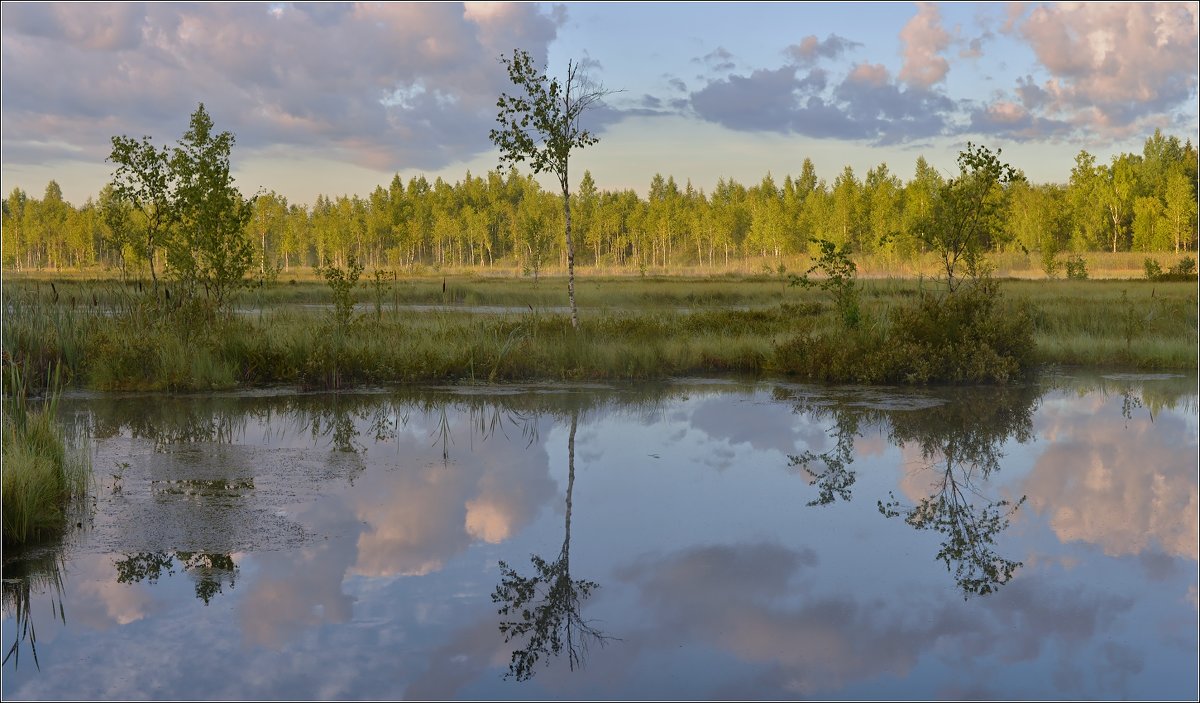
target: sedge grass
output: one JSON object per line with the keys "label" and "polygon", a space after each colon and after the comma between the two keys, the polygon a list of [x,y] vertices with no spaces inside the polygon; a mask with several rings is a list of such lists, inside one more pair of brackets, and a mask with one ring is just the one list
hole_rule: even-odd
{"label": "sedge grass", "polygon": [[84,494],[90,474],[90,460],[76,437],[70,437],[57,418],[58,391],[53,390],[39,408],[29,408],[26,387],[18,369],[11,365],[6,372],[3,429],[2,527],[4,546],[18,546],[63,532],[67,523],[67,512],[70,501]]}

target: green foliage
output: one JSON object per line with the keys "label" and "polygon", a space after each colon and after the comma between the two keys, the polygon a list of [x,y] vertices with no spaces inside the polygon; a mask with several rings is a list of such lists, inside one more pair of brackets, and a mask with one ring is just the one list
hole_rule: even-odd
{"label": "green foliage", "polygon": [[[819,239],[815,241],[820,248],[821,254],[817,261],[801,276],[789,275],[789,285],[807,288],[817,287],[829,294],[839,314],[839,318],[846,329],[855,329],[861,321],[860,292],[855,279],[857,267],[850,257],[850,250],[848,245],[837,246],[828,240]],[[815,280],[809,277],[819,270],[825,278]],[[780,276],[787,270],[781,266]]]}
{"label": "green foliage", "polygon": [[1143,265],[1146,279],[1150,281],[1155,281],[1160,279],[1163,273],[1159,262],[1155,259],[1148,257],[1144,259]]}
{"label": "green foliage", "polygon": [[1026,309],[1003,305],[997,281],[984,276],[954,294],[941,295],[924,292],[912,306],[901,307],[893,317],[888,352],[894,380],[912,383],[948,382],[953,383],[1008,383],[1027,375],[1031,369],[1034,347],[1032,321]]}
{"label": "green foliage", "polygon": [[135,221],[129,216],[125,208],[114,204],[106,209],[106,217],[110,227],[114,227],[114,245],[129,245],[135,257],[148,262],[152,279],[157,286],[156,259],[158,249],[166,244],[178,219],[175,194],[177,175],[172,171],[170,153],[166,148],[158,149],[151,144],[149,137],[143,137],[140,142],[125,136],[113,136],[112,142],[113,147],[108,160],[117,165],[111,183],[113,198],[141,216]]}
{"label": "green foliage", "polygon": [[1177,265],[1171,268],[1169,272],[1172,276],[1176,276],[1184,278],[1192,278],[1196,276],[1197,268],[1196,260],[1189,256],[1185,256]]}
{"label": "green foliage", "polygon": [[320,268],[319,272],[325,280],[330,292],[333,302],[332,322],[334,330],[343,335],[350,327],[354,320],[353,309],[355,304],[354,291],[364,267],[354,256],[350,255],[347,259],[346,268],[338,267],[327,261],[324,267]]}
{"label": "green foliage", "polygon": [[1026,311],[1002,306],[997,282],[985,276],[953,294],[938,294],[922,291],[915,301],[903,303],[894,310],[890,322],[867,329],[803,334],[776,346],[775,363],[785,372],[816,380],[873,383],[1009,383],[1026,375],[1031,370],[1034,347],[1032,320]]}
{"label": "green foliage", "polygon": [[999,160],[1000,149],[993,153],[982,145],[976,146],[968,142],[967,147],[958,157],[960,176],[947,181],[937,189],[929,215],[917,224],[917,232],[922,241],[939,256],[948,289],[953,293],[961,283],[964,275],[973,279],[981,273],[982,255],[996,246],[1002,233],[1005,210],[1005,187],[1024,178],[1013,167]]}
{"label": "green foliage", "polygon": [[[497,381],[654,379],[715,373],[784,373],[815,380],[903,383],[913,367],[895,358],[895,317],[922,301],[917,281],[870,279],[858,281],[864,322],[847,331],[830,299],[819,290],[794,290],[781,306],[778,281],[755,278],[590,278],[586,328],[574,333],[566,316],[538,314],[543,307],[561,304],[561,293],[514,277],[451,277],[447,285],[457,303],[508,307],[493,314],[446,310],[392,316],[368,325],[350,321],[340,338],[331,308],[333,292],[324,279],[263,287],[262,314],[186,319],[188,313],[138,290],[135,283],[58,280],[58,303],[48,284],[4,278],[2,350],[26,372],[31,386],[44,385],[46,369],[61,363],[63,379],[82,387],[117,390],[202,390],[281,383],[320,388],[354,384],[443,383],[489,378]],[[1127,346],[1119,315],[1122,287],[1095,282],[1002,280],[998,283],[1007,296],[995,304],[994,320],[1027,312],[1034,330],[1035,351],[1030,363],[1057,363],[1144,370],[1195,368],[1197,355],[1196,286],[1192,280],[1126,286],[1130,303],[1146,317],[1146,328]],[[443,304],[441,276],[401,281],[392,294],[398,306]],[[1028,308],[1007,300],[1028,301]]]}
{"label": "green foliage", "polygon": [[[374,303],[377,320],[382,320],[382,316],[383,300],[390,287],[388,281],[389,277],[389,272],[381,269],[374,269],[370,283],[374,296]],[[394,273],[390,275],[394,278]]]}
{"label": "green foliage", "polygon": [[175,179],[174,202],[178,220],[177,236],[168,248],[168,265],[188,296],[192,297],[202,288],[207,299],[219,310],[226,310],[230,302],[230,295],[245,283],[245,274],[253,261],[253,244],[246,236],[245,229],[253,214],[253,204],[245,199],[234,185],[230,172],[230,153],[235,139],[231,132],[214,133],[213,123],[202,103],[192,115],[190,126],[172,155],[170,166]]}
{"label": "green foliage", "polygon": [[1065,263],[1066,274],[1068,279],[1073,280],[1086,280],[1088,276],[1086,261],[1082,255],[1073,255],[1068,257]]}
{"label": "green foliage", "polygon": [[1058,259],[1056,251],[1052,248],[1043,248],[1041,252],[1041,263],[1043,271],[1048,279],[1052,279],[1057,278],[1059,271],[1063,268],[1063,263]]}
{"label": "green foliage", "polygon": [[573,327],[578,328],[574,281],[574,246],[571,228],[569,162],[570,152],[598,143],[598,138],[580,126],[581,116],[590,108],[598,104],[608,92],[591,83],[585,75],[579,73],[580,65],[569,61],[565,80],[551,79],[538,70],[528,52],[516,49],[511,58],[501,58],[512,82],[521,92],[513,97],[502,93],[497,102],[497,121],[502,127],[490,130],[489,137],[500,150],[500,163],[514,166],[527,160],[535,173],[549,172],[556,176],[562,192],[568,269],[568,292]]}

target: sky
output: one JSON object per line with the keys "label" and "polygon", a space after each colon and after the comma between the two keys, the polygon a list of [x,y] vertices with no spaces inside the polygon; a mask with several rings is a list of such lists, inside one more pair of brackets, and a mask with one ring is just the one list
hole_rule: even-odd
{"label": "sky", "polygon": [[710,191],[721,177],[752,185],[770,173],[780,182],[811,157],[819,176],[831,183],[846,165],[860,177],[882,162],[903,179],[910,179],[919,155],[948,176],[956,172],[955,157],[968,141],[991,147],[1035,182],[1067,182],[1076,155],[1085,148],[1105,163],[1118,153],[1137,152],[1155,128],[1197,143],[1198,3],[564,3],[147,3],[3,3],[0,23],[0,177],[5,195],[18,187],[39,198],[52,178],[73,204],[95,196],[112,175],[111,137],[148,135],[159,147],[176,144],[198,104],[204,103],[218,129],[234,132],[233,173],[244,194],[274,190],[293,202],[310,203],[319,195],[366,194],[398,175],[458,180],[499,168],[499,154],[487,136],[496,123],[496,97],[516,92],[498,58],[522,47],[552,76],[563,77],[568,61],[580,62],[591,80],[613,92],[585,119],[600,141],[571,156],[572,183],[589,170],[601,190],[633,189],[644,195],[655,173]]}

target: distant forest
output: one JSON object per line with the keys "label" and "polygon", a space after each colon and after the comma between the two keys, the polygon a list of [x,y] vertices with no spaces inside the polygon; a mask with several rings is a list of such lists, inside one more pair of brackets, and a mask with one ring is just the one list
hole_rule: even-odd
{"label": "distant forest", "polygon": [[[786,175],[781,182],[769,174],[751,187],[723,178],[710,193],[656,174],[644,200],[634,190],[601,191],[586,171],[571,200],[578,264],[631,268],[724,264],[746,257],[777,258],[814,251],[816,239],[849,245],[853,252],[905,259],[922,251],[914,227],[929,210],[940,183],[958,174],[941,174],[920,157],[906,182],[882,163],[860,178],[848,166],[830,183],[818,178],[810,159],[805,158],[798,176]],[[516,265],[528,271],[565,260],[561,195],[542,189],[532,176],[494,171],[454,183],[417,177],[405,183],[398,175],[366,196],[318,197],[313,205],[291,203],[273,191],[256,196],[246,234],[255,246],[254,273],[268,274],[330,262],[342,266],[350,255],[371,268]],[[1155,132],[1140,154],[1125,153],[1102,165],[1087,151],[1079,152],[1067,184],[1012,183],[1006,190],[1002,236],[989,243],[991,251],[1058,252],[1109,251],[1181,252],[1195,249],[1197,232],[1197,151],[1193,144]],[[15,188],[3,203],[3,268],[13,270],[105,267],[131,272],[142,269],[148,253],[137,248],[140,215],[114,197],[111,185],[79,207],[64,201],[58,183],[50,181],[40,201]]]}

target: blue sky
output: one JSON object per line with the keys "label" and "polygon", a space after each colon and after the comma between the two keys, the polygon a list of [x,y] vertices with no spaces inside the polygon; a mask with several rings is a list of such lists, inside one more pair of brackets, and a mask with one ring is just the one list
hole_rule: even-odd
{"label": "blue sky", "polygon": [[20,187],[39,197],[51,177],[76,204],[97,193],[112,172],[105,162],[112,135],[149,136],[163,146],[179,139],[196,104],[204,101],[219,128],[235,132],[234,172],[243,191],[274,190],[297,202],[310,202],[318,194],[365,194],[394,174],[440,176],[452,181],[498,167],[497,154],[487,139],[498,93],[512,89],[496,57],[521,46],[558,75],[570,59],[586,59],[592,77],[617,92],[592,120],[602,141],[573,157],[574,181],[588,168],[603,189],[634,188],[643,193],[656,172],[710,191],[723,175],[750,185],[769,171],[781,180],[809,157],[829,182],[848,164],[860,175],[882,162],[907,179],[919,155],[947,173],[968,139],[998,149],[1035,182],[1065,181],[1080,148],[1106,161],[1115,153],[1137,150],[1154,129],[1197,140],[1197,7],[1196,3],[1064,4],[737,3],[397,4],[3,4],[0,103],[3,190]]}

